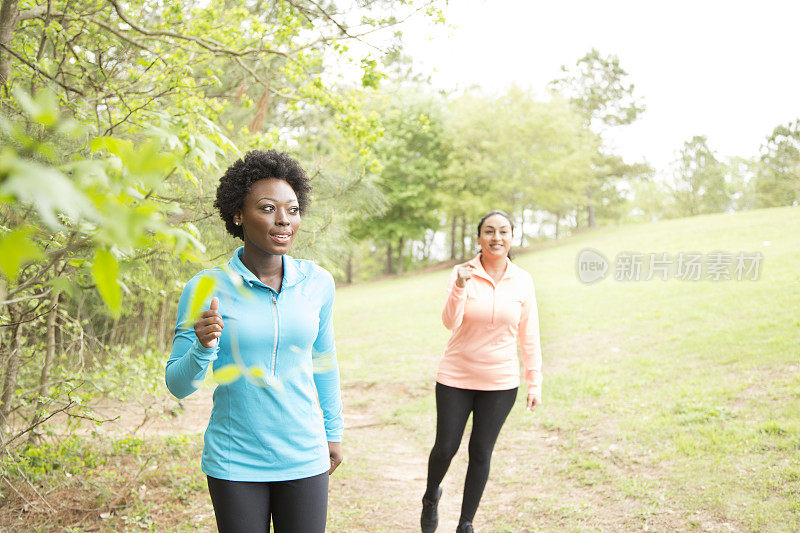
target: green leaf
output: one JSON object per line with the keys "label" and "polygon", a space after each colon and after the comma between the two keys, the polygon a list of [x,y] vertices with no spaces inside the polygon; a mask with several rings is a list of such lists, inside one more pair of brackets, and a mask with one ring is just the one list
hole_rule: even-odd
{"label": "green leaf", "polygon": [[75,293],[75,285],[69,278],[58,276],[60,277],[55,277],[47,281],[45,285],[53,287],[53,295],[64,293],[69,297],[73,297]]}
{"label": "green leaf", "polygon": [[6,160],[2,170],[8,172],[7,177],[0,185],[0,195],[15,198],[20,202],[34,207],[46,225],[52,229],[59,229],[61,225],[56,215],[60,213],[75,221],[86,218],[91,219],[97,218],[97,213],[92,204],[82,192],[76,188],[72,181],[57,169],[17,157],[11,152],[3,151],[2,156]]}
{"label": "green leaf", "polygon": [[121,305],[121,292],[117,279],[119,267],[117,261],[109,251],[104,249],[97,249],[92,267],[92,275],[97,285],[98,290],[113,316],[119,316]]}
{"label": "green leaf", "polygon": [[47,127],[52,126],[58,121],[59,115],[58,103],[56,95],[52,91],[45,89],[39,90],[33,98],[24,91],[18,87],[14,87],[13,92],[15,97],[23,109],[30,117],[34,121]]}
{"label": "green leaf", "polygon": [[139,179],[150,186],[155,186],[160,184],[173,168],[177,162],[177,158],[174,154],[162,151],[161,144],[158,140],[150,140],[139,147],[131,154],[129,158],[123,160],[131,176],[135,179]]}
{"label": "green leaf", "polygon": [[129,176],[135,180],[140,180],[150,186],[155,186],[162,182],[177,162],[177,158],[174,154],[162,151],[160,139],[151,139],[135,149],[131,141],[106,136],[93,139],[90,146],[93,152],[103,149],[118,157]]}
{"label": "green leaf", "polygon": [[32,242],[30,238],[35,229],[29,226],[25,226],[6,233],[0,237],[0,269],[7,279],[12,282],[16,279],[20,266],[25,263],[40,259],[44,256],[38,246]]}
{"label": "green leaf", "polygon": [[213,372],[213,378],[216,383],[220,385],[226,385],[235,381],[242,375],[241,369],[235,364],[229,364]]}
{"label": "green leaf", "polygon": [[123,160],[133,152],[133,146],[130,141],[107,136],[103,136],[92,139],[90,146],[91,151],[94,152],[104,149]]}
{"label": "green leaf", "polygon": [[204,303],[211,295],[216,285],[216,280],[211,277],[203,277],[198,282],[191,297],[189,305],[189,319],[192,324],[199,318]]}

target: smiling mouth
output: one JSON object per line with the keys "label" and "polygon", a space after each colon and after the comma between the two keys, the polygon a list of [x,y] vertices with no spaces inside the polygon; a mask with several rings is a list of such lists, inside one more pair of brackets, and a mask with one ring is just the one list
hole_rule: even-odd
{"label": "smiling mouth", "polygon": [[276,243],[281,244],[286,244],[290,242],[291,238],[291,234],[270,234],[270,236]]}

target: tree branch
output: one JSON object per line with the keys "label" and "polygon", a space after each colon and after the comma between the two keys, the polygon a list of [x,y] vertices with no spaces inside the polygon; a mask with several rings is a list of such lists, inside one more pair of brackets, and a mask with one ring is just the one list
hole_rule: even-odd
{"label": "tree branch", "polygon": [[85,97],[85,93],[60,81],[54,77],[38,68],[11,49],[0,42],[0,47],[1,47],[18,60],[39,74],[51,80],[66,90],[71,91]]}
{"label": "tree branch", "polygon": [[127,16],[117,0],[108,0],[115,10],[120,19],[127,24],[134,30],[144,35],[155,37],[169,37],[193,42],[198,45],[207,50],[216,53],[220,53],[232,56],[237,57],[262,53],[269,53],[286,57],[288,59],[292,59],[287,54],[276,50],[268,49],[249,49],[240,51],[232,50],[226,47],[221,43],[212,39],[206,39],[165,30],[148,30],[136,23]]}
{"label": "tree branch", "polygon": [[70,399],[69,403],[53,411],[43,418],[31,424],[26,428],[20,431],[8,440],[0,444],[0,451],[5,450],[10,444],[23,435],[31,431],[57,414],[65,411],[77,404],[75,401]]}

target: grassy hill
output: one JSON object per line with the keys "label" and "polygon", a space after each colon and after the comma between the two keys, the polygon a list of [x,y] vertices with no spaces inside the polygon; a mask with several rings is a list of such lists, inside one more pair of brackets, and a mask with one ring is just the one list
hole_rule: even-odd
{"label": "grassy hill", "polygon": [[[600,229],[569,238],[557,245],[516,256],[515,262],[533,274],[537,289],[544,362],[544,404],[534,415],[524,412],[522,394],[497,444],[490,480],[475,528],[485,531],[643,530],[800,530],[800,208],[780,208]],[[376,413],[381,424],[402,434],[410,455],[420,455],[409,478],[402,529],[413,529],[424,480],[424,465],[434,432],[433,382],[438,359],[449,335],[439,320],[449,269],[342,288],[337,292],[335,322],[347,413]],[[759,279],[616,281],[614,267],[618,253],[667,253],[674,260],[679,253],[761,253]],[[393,459],[373,452],[395,433],[375,431],[365,443],[356,429],[346,436],[349,452],[330,507],[333,530],[357,530],[360,519],[393,509],[361,490],[377,482]],[[611,263],[606,279],[586,285],[576,275],[576,257],[585,247],[600,251]],[[456,465],[445,486],[456,514],[463,474]],[[352,505],[353,501],[373,504],[372,510]]]}

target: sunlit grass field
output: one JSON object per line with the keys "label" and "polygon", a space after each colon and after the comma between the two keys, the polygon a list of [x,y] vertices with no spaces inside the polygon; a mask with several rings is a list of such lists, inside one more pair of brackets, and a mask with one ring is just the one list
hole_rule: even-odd
{"label": "sunlit grass field", "polygon": [[[475,523],[477,531],[537,531],[620,530],[799,531],[800,523],[800,208],[782,208],[598,229],[515,256],[515,262],[533,274],[537,289],[544,363],[544,405],[532,415],[524,411],[522,393],[498,441],[490,481]],[[438,359],[449,335],[439,320],[449,269],[340,288],[337,293],[335,323],[347,412],[373,407],[388,426],[401,428],[423,465],[434,433],[433,381]],[[614,279],[615,256],[620,253],[721,253],[763,253],[758,280],[698,281],[618,281]],[[392,457],[365,453],[382,442],[360,442],[355,431],[341,473],[343,496],[335,496],[330,508],[331,524],[336,531],[358,530],[370,507],[336,505],[338,497],[351,503],[365,497],[347,481],[362,478],[378,480]],[[606,279],[587,286],[578,280],[575,261],[583,248],[596,249],[611,261]],[[417,470],[409,487],[409,509],[416,509],[425,473]],[[370,530],[393,530],[377,522]],[[462,478],[449,480],[458,491]],[[411,527],[418,515],[406,518]]]}

